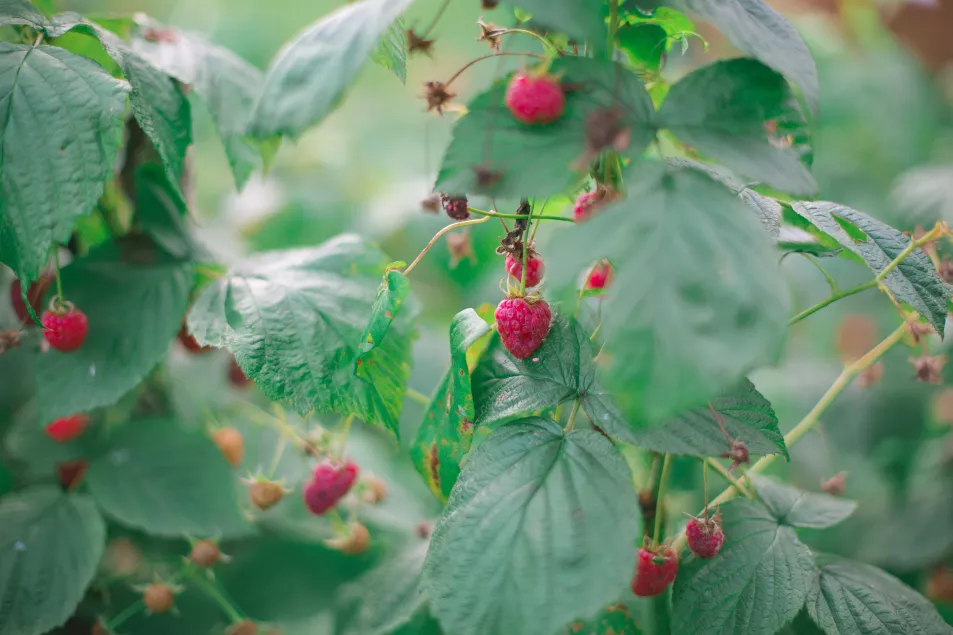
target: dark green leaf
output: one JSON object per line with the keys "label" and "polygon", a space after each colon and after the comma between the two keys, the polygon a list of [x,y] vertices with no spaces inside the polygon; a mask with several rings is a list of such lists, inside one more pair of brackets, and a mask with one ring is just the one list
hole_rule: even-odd
{"label": "dark green leaf", "polygon": [[[191,87],[208,107],[224,145],[237,187],[241,189],[255,169],[262,166],[261,152],[257,144],[245,136],[246,127],[251,118],[255,100],[264,80],[262,72],[231,51],[190,32],[173,30],[148,19],[140,24],[139,32],[132,44],[134,50],[164,72]],[[146,39],[143,35],[148,30],[159,30],[171,34],[159,39]]]}
{"label": "dark green leaf", "polygon": [[663,56],[667,49],[668,34],[664,28],[656,24],[636,23],[636,24],[622,26],[618,33],[619,46],[627,53],[630,63],[638,67],[654,72],[659,72]]}
{"label": "dark green leaf", "polygon": [[[742,440],[751,453],[762,455],[781,453],[788,458],[787,448],[778,427],[778,420],[770,404],[748,380],[744,379],[741,383],[710,401],[711,406],[723,419],[723,424],[731,440]],[[711,412],[711,408],[707,404],[685,412],[655,428],[640,430],[627,429],[618,435],[620,439],[656,452],[703,457],[719,456],[729,450],[729,443]],[[613,436],[617,436],[615,430],[607,427],[606,431]]]}
{"label": "dark green leaf", "polygon": [[63,493],[57,486],[37,486],[0,498],[0,551],[4,554],[0,561],[0,635],[41,635],[64,623],[72,615],[96,572],[105,544],[105,524],[89,496]]}
{"label": "dark green leaf", "polygon": [[339,103],[365,61],[374,52],[380,38],[412,0],[360,0],[341,7],[312,25],[289,42],[277,55],[269,69],[249,127],[250,134],[261,140],[281,135],[296,139],[308,128],[318,123]]}
{"label": "dark green leaf", "polygon": [[365,360],[372,382],[354,375],[359,343],[388,260],[375,248],[361,238],[343,235],[313,248],[263,253],[240,262],[222,279],[206,287],[189,311],[189,329],[203,345],[228,346],[247,376],[254,379],[272,400],[289,401],[302,414],[316,407],[320,411],[352,414],[396,432],[409,370],[412,314],[405,309],[381,344]]}
{"label": "dark green leaf", "polygon": [[398,18],[381,38],[375,51],[370,58],[377,64],[394,74],[402,83],[406,83],[406,73],[407,39],[405,31],[406,27],[402,19]]}
{"label": "dark green leaf", "polygon": [[817,186],[796,150],[772,139],[765,126],[780,119],[803,123],[787,83],[782,76],[759,62],[751,59],[734,59],[714,63],[696,70],[672,86],[659,112],[658,125],[668,128],[684,142],[744,176],[756,179],[783,191],[805,194],[815,192]]}
{"label": "dark green leaf", "polygon": [[47,22],[45,17],[32,3],[25,0],[0,0],[0,25],[26,25],[38,31],[43,31]]}
{"label": "dark green leaf", "polygon": [[239,507],[240,494],[236,485],[237,480],[220,452],[208,436],[196,430],[187,430],[175,423],[165,420],[136,420],[124,423],[109,440],[108,450],[101,456],[90,462],[86,477],[90,492],[106,513],[121,523],[156,536],[177,537],[184,535],[227,538],[247,535],[254,532]]}
{"label": "dark green leaf", "polygon": [[612,389],[624,411],[637,421],[660,422],[709,399],[737,383],[752,368],[776,361],[787,338],[788,296],[770,239],[758,221],[732,192],[698,171],[686,169],[666,170],[665,165],[643,162],[630,167],[628,198],[608,207],[586,223],[561,230],[542,251],[561,255],[549,267],[554,283],[574,281],[599,256],[609,257],[617,276],[604,301],[603,323],[608,361],[607,388]]}
{"label": "dark green leaf", "polygon": [[[618,64],[578,57],[557,58],[552,64],[551,72],[560,74],[563,85],[579,86],[566,95],[566,110],[560,119],[548,125],[526,125],[514,119],[504,104],[505,83],[500,83],[468,104],[468,113],[455,124],[451,142],[445,153],[435,187],[436,191],[473,194],[480,193],[504,197],[544,196],[565,191],[581,179],[578,169],[585,169],[586,140],[586,120],[594,111],[616,107],[621,110],[623,126],[630,128],[630,143],[625,153],[632,156],[640,154],[654,138],[654,108],[641,80],[633,73]],[[479,186],[476,169],[488,169],[500,178],[488,185]]]}
{"label": "dark green leaf", "polygon": [[[793,209],[819,229],[835,239],[843,246],[863,259],[874,273],[878,275],[910,244],[911,239],[893,228],[859,211],[832,202],[794,202]],[[946,300],[949,294],[927,255],[918,247],[884,277],[883,282],[899,301],[906,303],[932,324],[939,335],[943,335],[947,312]]]}
{"label": "dark green leaf", "polygon": [[460,473],[460,464],[470,447],[475,419],[474,402],[466,353],[476,341],[490,332],[490,326],[472,309],[466,309],[455,316],[450,327],[450,342],[451,364],[426,411],[411,452],[415,466],[436,496],[446,501]]}
{"label": "dark green leaf", "polygon": [[819,85],[815,63],[807,47],[795,29],[786,18],[761,0],[673,0],[670,5],[682,11],[696,14],[715,25],[735,47],[744,53],[758,59],[788,78],[801,90],[812,109],[817,109]]}
{"label": "dark green leaf", "polygon": [[35,280],[40,267],[47,262],[51,246],[68,240],[76,219],[90,212],[103,191],[105,181],[112,177],[118,148],[121,144],[127,84],[113,78],[95,63],[56,47],[0,43],[0,172],[3,176],[0,186],[0,261],[9,265],[24,282]]}
{"label": "dark green leaf", "polygon": [[410,293],[410,282],[400,270],[395,268],[388,268],[382,282],[371,310],[371,314],[360,340],[357,357],[355,361],[356,373],[360,376],[364,376],[364,368],[363,363],[380,344],[384,339]]}
{"label": "dark green leaf", "polygon": [[109,245],[71,264],[63,270],[62,281],[68,300],[87,314],[90,329],[85,343],[77,350],[67,353],[51,350],[37,357],[37,414],[40,421],[48,422],[58,417],[113,404],[138,384],[166,354],[186,312],[192,281],[191,266],[154,250],[147,256],[156,260],[153,265],[127,265]]}
{"label": "dark green leaf", "polygon": [[585,622],[574,622],[566,629],[560,632],[560,635],[641,635],[642,631],[631,616],[629,610],[622,604],[615,604],[607,607],[594,618]]}
{"label": "dark green leaf", "polygon": [[469,458],[435,529],[424,570],[424,587],[433,612],[446,631],[459,635],[550,635],[574,619],[596,613],[630,581],[634,565],[635,543],[640,533],[638,508],[627,464],[608,439],[592,430],[576,430],[566,435],[556,422],[532,417],[505,425],[493,432]]}
{"label": "dark green leaf", "polygon": [[780,524],[763,506],[746,499],[736,499],[721,506],[725,542],[717,557],[710,559],[697,559],[686,550],[674,585],[672,635],[733,635],[741,633],[774,633],[795,617],[802,607],[818,572],[808,548],[798,540],[793,528]]}
{"label": "dark green leaf", "polygon": [[839,498],[826,494],[806,492],[777,482],[772,479],[756,476],[752,479],[759,498],[777,519],[780,523],[801,528],[824,529],[838,524],[851,515],[858,505],[852,500]]}
{"label": "dark green leaf", "polygon": [[589,49],[597,54],[605,50],[607,29],[605,18],[606,12],[598,4],[583,0],[514,0],[513,4],[532,14],[535,21],[568,35],[579,44],[588,43]]}
{"label": "dark green leaf", "polygon": [[820,554],[816,557],[821,573],[815,581],[807,600],[807,610],[814,621],[829,635],[940,635],[953,633],[953,628],[942,619],[931,603],[902,582],[876,567],[826,554]]}
{"label": "dark green leaf", "polygon": [[204,249],[193,240],[187,221],[189,215],[186,203],[181,197],[178,189],[171,186],[165,173],[159,166],[152,164],[143,164],[136,173],[136,215],[144,231],[167,253],[174,258],[181,260],[197,259],[205,255]]}

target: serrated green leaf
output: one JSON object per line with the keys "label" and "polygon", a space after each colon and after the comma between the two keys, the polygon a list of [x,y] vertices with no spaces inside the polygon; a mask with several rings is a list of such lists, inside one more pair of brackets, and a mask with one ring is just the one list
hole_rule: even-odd
{"label": "serrated green leaf", "polygon": [[385,338],[393,322],[398,315],[402,306],[410,294],[411,288],[410,283],[406,276],[398,269],[388,269],[385,273],[372,307],[370,316],[359,341],[357,357],[355,361],[355,373],[366,378],[364,362]]}
{"label": "serrated green leaf", "polygon": [[372,53],[371,58],[374,62],[394,74],[404,85],[406,81],[407,37],[405,31],[406,27],[402,19],[398,18],[387,30],[385,34],[381,37],[376,50]]}
{"label": "serrated green leaf", "polygon": [[[566,57],[553,60],[550,71],[560,74],[562,84],[579,87],[566,95],[565,113],[556,121],[546,125],[528,125],[515,120],[504,104],[505,83],[499,83],[467,104],[468,113],[455,124],[452,139],[445,153],[434,191],[491,195],[502,197],[546,196],[567,190],[581,179],[578,163],[586,153],[586,120],[595,110],[617,107],[622,111],[622,125],[630,128],[629,145],[624,154],[634,156],[640,154],[654,138],[654,108],[641,80],[633,73],[619,64],[578,57]],[[487,169],[499,177],[488,185],[479,186],[476,169]]]}
{"label": "serrated green leaf", "polygon": [[793,528],[779,523],[765,507],[746,499],[736,499],[721,506],[725,542],[717,557],[710,559],[697,559],[686,550],[674,585],[672,635],[733,635],[739,633],[774,633],[794,618],[801,609],[817,574],[810,550],[798,540]]}
{"label": "serrated green leaf", "polygon": [[235,265],[224,278],[206,287],[189,310],[188,328],[201,344],[230,348],[247,377],[253,378],[272,400],[290,402],[301,414],[316,408],[320,411],[353,414],[396,433],[408,376],[412,332],[409,311],[403,311],[379,346],[365,360],[369,382],[353,373],[358,347],[388,259],[366,241],[353,235],[340,236],[313,248],[270,252],[253,256]]}
{"label": "serrated green leaf", "polygon": [[668,128],[684,142],[742,175],[759,180],[780,190],[801,194],[810,194],[817,190],[817,185],[794,147],[786,147],[772,140],[765,127],[767,123],[783,119],[789,127],[793,122],[805,125],[784,77],[756,60],[742,58],[716,62],[696,70],[672,86],[658,114],[659,125]]}
{"label": "serrated green leaf", "polygon": [[659,72],[663,56],[667,49],[668,34],[663,27],[655,24],[641,23],[622,26],[617,35],[619,47],[626,52],[630,64],[654,72]]}
{"label": "serrated green leaf", "polygon": [[113,404],[138,384],[166,354],[186,312],[192,281],[191,265],[169,258],[156,249],[146,252],[153,264],[135,265],[124,262],[112,246],[106,246],[62,269],[62,283],[68,300],[87,314],[89,325],[87,339],[80,349],[67,353],[51,350],[38,356],[36,369],[37,383],[37,414],[40,421],[48,422],[58,417]]}
{"label": "serrated green leaf", "polygon": [[44,30],[47,21],[45,16],[30,2],[26,0],[0,0],[0,25],[26,25],[38,31]]}
{"label": "serrated green leaf", "polygon": [[[146,19],[139,23],[139,29],[132,43],[133,49],[162,71],[191,87],[207,106],[222,140],[237,188],[242,188],[254,170],[262,167],[261,151],[257,143],[246,137],[245,133],[256,99],[264,80],[263,73],[230,50],[219,46],[194,33],[168,28],[152,20]],[[142,36],[150,30],[168,33],[166,37],[151,40]]]}
{"label": "serrated green leaf", "polygon": [[640,430],[627,429],[619,434],[611,427],[606,428],[607,433],[629,443],[643,447],[654,452],[703,457],[719,456],[729,450],[729,443],[711,412],[712,407],[723,419],[723,424],[731,440],[742,440],[751,454],[764,455],[782,453],[787,459],[788,453],[784,440],[778,428],[778,420],[770,404],[748,380],[744,379],[740,384],[710,400],[711,408],[707,404],[685,412],[655,428]]}
{"label": "serrated green leaf", "polygon": [[[794,202],[792,208],[819,229],[832,237],[845,248],[861,257],[875,274],[879,275],[909,244],[911,239],[893,228],[861,212],[839,204],[828,202]],[[943,336],[947,312],[946,300],[949,294],[928,256],[919,247],[911,253],[884,278],[883,282],[899,301],[906,303],[932,324],[939,335]],[[845,223],[859,231],[854,235],[866,240],[858,242],[847,231]]]}
{"label": "serrated green leaf", "polygon": [[590,50],[597,54],[605,50],[606,40],[606,11],[596,3],[592,3],[587,0],[514,0],[513,4],[533,15],[533,20],[568,35],[579,44],[588,43]]}
{"label": "serrated green leaf", "polygon": [[605,296],[603,315],[608,371],[605,381],[626,413],[638,422],[658,423],[713,397],[734,384],[752,368],[776,361],[787,338],[788,298],[771,241],[754,216],[732,192],[698,171],[686,169],[667,170],[663,164],[642,162],[630,167],[628,198],[609,206],[586,223],[557,231],[542,251],[561,254],[549,267],[554,284],[573,282],[599,256],[608,257],[615,269],[615,282]]}
{"label": "serrated green leaf", "polygon": [[447,499],[460,473],[460,463],[469,450],[472,439],[475,415],[467,353],[471,346],[490,331],[490,326],[472,309],[466,309],[455,316],[450,327],[450,341],[451,363],[446,375],[436,390],[435,395],[427,409],[410,452],[417,470],[424,478],[433,493],[442,500]]}
{"label": "serrated green leaf", "polygon": [[56,47],[0,43],[0,244],[0,260],[10,266],[24,284],[37,278],[38,271],[47,261],[52,244],[67,241],[77,219],[91,211],[103,191],[105,181],[112,177],[118,148],[121,143],[127,84],[113,78],[95,63]]}
{"label": "serrated green leaf", "polygon": [[756,58],[782,74],[799,87],[812,110],[817,108],[819,87],[816,65],[806,45],[789,21],[762,0],[674,0],[670,4],[675,8],[684,12],[696,14],[715,25],[722,34],[740,51]]}
{"label": "serrated green leaf", "polygon": [[379,39],[412,0],[360,0],[343,6],[310,26],[292,40],[278,53],[268,70],[263,90],[255,107],[248,131],[252,136],[263,140],[278,135],[296,139],[308,128],[320,122],[341,100],[363,64],[374,51]]}
{"label": "serrated green leaf", "polygon": [[531,417],[507,424],[494,431],[469,458],[435,529],[424,569],[424,587],[433,613],[446,631],[461,635],[550,635],[574,619],[596,613],[630,581],[635,561],[635,542],[640,534],[640,516],[628,466],[608,439],[592,430],[575,430],[566,436],[558,423]]}
{"label": "serrated green leaf", "polygon": [[210,438],[198,430],[187,430],[173,421],[155,419],[128,421],[115,431],[104,454],[90,462],[85,478],[91,494],[107,514],[123,524],[156,536],[172,537],[191,536],[229,538],[249,535],[255,531],[245,518],[239,506],[240,494],[236,485],[237,479],[223,457]]}
{"label": "serrated green leaf", "polygon": [[605,608],[593,619],[583,622],[575,622],[559,633],[561,635],[641,635],[643,631],[638,626],[632,617],[628,609],[622,604],[615,604]]}
{"label": "serrated green leaf", "polygon": [[850,516],[857,507],[857,502],[847,499],[837,498],[828,494],[812,493],[797,489],[764,477],[755,476],[751,478],[759,498],[780,523],[801,528],[824,529],[838,524]]}
{"label": "serrated green leaf", "polygon": [[170,185],[166,173],[156,164],[144,164],[138,169],[135,177],[136,215],[144,231],[169,255],[180,260],[188,260],[201,259],[207,255],[203,247],[193,240],[186,219],[188,215],[187,203],[181,198],[178,189]]}
{"label": "serrated green leaf", "polygon": [[807,609],[812,619],[829,635],[940,635],[953,633],[953,628],[944,621],[930,602],[894,577],[875,567],[826,554],[818,554],[816,558],[820,572],[807,599]]}
{"label": "serrated green leaf", "polygon": [[0,561],[0,635],[39,635],[63,624],[73,614],[95,573],[104,549],[106,533],[103,520],[89,496],[65,493],[55,486],[36,486],[0,498],[0,551],[4,554]]}

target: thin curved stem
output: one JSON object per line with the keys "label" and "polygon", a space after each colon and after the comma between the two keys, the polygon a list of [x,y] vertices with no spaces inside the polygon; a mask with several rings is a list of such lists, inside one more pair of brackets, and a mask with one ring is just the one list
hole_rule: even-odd
{"label": "thin curved stem", "polygon": [[534,57],[540,59],[546,59],[546,56],[528,52],[512,52],[502,51],[504,52],[494,53],[479,57],[467,63],[461,68],[448,80],[444,84],[445,88],[450,86],[462,73],[475,64],[484,60],[500,56],[525,56]]}
{"label": "thin curved stem", "polygon": [[444,1],[438,10],[433,19],[426,29],[424,31],[422,37],[426,38],[437,24],[442,16],[446,9],[449,4],[450,0],[444,0]]}
{"label": "thin curved stem", "polygon": [[659,546],[661,537],[663,520],[663,513],[664,497],[666,493],[671,469],[671,454],[666,453],[664,457],[661,475],[659,480],[658,493],[657,491],[653,541],[653,549]]}
{"label": "thin curved stem", "polygon": [[446,226],[436,233],[427,245],[416,258],[403,272],[404,276],[408,276],[411,272],[441,236],[455,228],[482,223],[488,221],[491,216],[486,216],[482,218],[466,220],[451,224]]}
{"label": "thin curved stem", "polygon": [[816,258],[809,254],[802,252],[797,252],[814,265],[821,272],[831,289],[832,294],[838,293],[840,289],[837,283]]}
{"label": "thin curved stem", "polygon": [[516,33],[528,35],[533,37],[540,41],[544,46],[549,48],[558,55],[562,55],[562,53],[557,46],[550,42],[544,37],[537,33],[526,29],[512,28],[508,28],[499,30],[499,35],[504,35],[512,33]]}
{"label": "thin curved stem", "polygon": [[789,322],[789,326],[793,325],[826,307],[840,300],[864,291],[868,289],[877,287],[879,283],[875,278],[867,282],[843,291],[833,294],[824,300],[795,315]]}
{"label": "thin curved stem", "polygon": [[405,396],[411,400],[421,405],[425,406],[429,406],[432,399],[424,394],[412,389],[408,387],[405,392]]}
{"label": "thin curved stem", "polygon": [[61,280],[59,249],[59,245],[54,243],[53,247],[55,267],[56,275],[55,273],[57,292],[57,303],[62,305],[64,301]]}
{"label": "thin curved stem", "polygon": [[468,211],[480,215],[490,217],[494,217],[502,219],[506,218],[513,219],[527,219],[531,217],[535,220],[555,220],[574,223],[575,221],[570,218],[558,216],[532,215],[506,214],[493,211],[488,211],[470,207],[468,207]]}
{"label": "thin curved stem", "polygon": [[204,578],[202,574],[195,572],[191,572],[191,577],[195,585],[200,587],[208,596],[214,600],[233,623],[241,622],[245,619],[238,610],[228,599],[216,583]]}
{"label": "thin curved stem", "polygon": [[144,603],[141,599],[131,604],[118,614],[104,623],[107,631],[111,633],[116,631],[119,627],[129,619],[145,608]]}
{"label": "thin curved stem", "polygon": [[750,491],[736,478],[722,465],[711,458],[706,458],[705,463],[706,467],[710,465],[713,468],[735,488],[740,493],[750,498],[752,495]]}

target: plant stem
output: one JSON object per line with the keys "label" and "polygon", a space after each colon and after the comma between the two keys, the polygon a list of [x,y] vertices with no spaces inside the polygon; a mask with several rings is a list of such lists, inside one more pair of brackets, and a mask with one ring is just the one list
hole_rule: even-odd
{"label": "plant stem", "polygon": [[608,30],[607,53],[607,60],[612,61],[614,56],[616,35],[619,27],[619,0],[610,0],[609,5],[609,9],[610,13]]}
{"label": "plant stem", "polygon": [[426,38],[430,33],[439,21],[443,14],[449,4],[450,0],[444,0],[428,27],[424,31],[422,37]]}
{"label": "plant stem", "polygon": [[[723,477],[740,493],[750,498],[752,495],[737,478],[730,474],[726,468],[716,461],[708,457],[705,461],[706,468],[709,465],[715,469]],[[706,479],[707,477],[707,470],[706,472]],[[706,493],[706,500],[707,498],[707,491]]]}
{"label": "plant stem", "polygon": [[501,29],[498,35],[503,35],[513,33],[518,33],[528,35],[533,37],[540,41],[544,46],[546,48],[550,48],[555,54],[560,55],[562,54],[558,47],[550,42],[544,37],[532,31],[525,29],[513,28]]}
{"label": "plant stem", "polygon": [[574,425],[575,419],[581,404],[581,400],[577,398],[574,402],[573,406],[568,418],[566,427],[564,429],[564,433],[568,433],[574,429]]}
{"label": "plant stem", "polygon": [[429,406],[431,402],[431,398],[426,396],[425,394],[419,392],[408,387],[404,395],[412,401],[424,406]]}
{"label": "plant stem", "polygon": [[664,457],[661,475],[659,481],[658,491],[656,497],[656,506],[654,527],[653,540],[653,548],[657,548],[660,542],[663,520],[663,502],[667,489],[671,466],[671,454],[666,453]]}
{"label": "plant stem", "polygon": [[[861,358],[846,366],[838,377],[813,408],[800,422],[785,435],[784,440],[788,449],[794,445],[818,423],[820,417],[823,413],[855,377],[874,364],[895,345],[902,340],[908,331],[907,323],[903,324]],[[750,484],[750,475],[764,471],[780,456],[776,454],[763,457],[756,462],[738,482],[746,481]],[[738,492],[733,484],[712,501],[711,505],[716,506],[735,498]],[[673,548],[680,550],[686,545],[684,532],[674,541]]]}
{"label": "plant stem", "polygon": [[806,318],[829,305],[842,299],[874,287],[878,286],[878,280],[874,279],[867,282],[843,291],[833,294],[824,300],[795,315],[789,322],[789,325],[793,325]]}
{"label": "plant stem", "polygon": [[482,218],[466,220],[454,223],[446,226],[436,233],[430,241],[411,264],[403,271],[404,276],[408,276],[411,272],[441,236],[455,228],[482,223],[488,221],[491,216],[486,216]]}
{"label": "plant stem", "polygon": [[117,628],[144,608],[144,604],[141,599],[131,604],[118,614],[111,619],[105,622],[104,625],[109,632],[114,632]]}
{"label": "plant stem", "polygon": [[479,57],[467,63],[454,74],[448,81],[444,83],[444,88],[448,87],[465,71],[472,66],[480,61],[500,56],[527,56],[542,59],[546,59],[546,56],[527,52],[505,52],[494,53]]}
{"label": "plant stem", "polygon": [[215,582],[205,579],[202,574],[195,572],[190,572],[190,576],[195,584],[201,588],[208,596],[214,600],[233,623],[241,622],[244,618],[234,605],[227,599],[222,591]]}
{"label": "plant stem", "polygon": [[476,208],[468,207],[468,211],[483,216],[489,217],[517,219],[527,219],[531,217],[534,219],[551,220],[555,220],[575,223],[573,219],[565,217],[557,216],[531,215],[508,214],[482,210]]}
{"label": "plant stem", "polygon": [[805,253],[801,253],[808,261],[815,265],[815,266],[822,274],[829,285],[832,294],[835,294],[839,292],[839,287],[837,283],[816,258],[809,254]]}
{"label": "plant stem", "polygon": [[57,296],[57,302],[60,306],[64,301],[62,289],[60,269],[59,246],[58,244],[54,243],[53,247],[56,276]]}

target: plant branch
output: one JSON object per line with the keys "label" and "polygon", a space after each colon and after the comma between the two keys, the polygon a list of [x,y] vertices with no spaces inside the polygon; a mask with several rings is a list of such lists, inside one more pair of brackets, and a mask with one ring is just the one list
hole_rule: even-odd
{"label": "plant branch", "polygon": [[470,207],[468,207],[468,211],[483,216],[490,217],[494,217],[502,219],[506,218],[513,219],[528,219],[532,217],[535,220],[539,219],[546,220],[555,220],[574,223],[575,221],[570,218],[558,216],[532,215],[510,214],[501,213],[493,211],[488,211]]}
{"label": "plant branch", "polygon": [[407,398],[414,402],[424,406],[429,406],[431,402],[431,398],[422,393],[408,387],[406,390],[405,395]]}
{"label": "plant branch", "polygon": [[824,300],[795,315],[790,321],[788,325],[793,325],[831,304],[845,298],[856,294],[871,288],[877,287],[879,283],[876,279],[872,280],[846,290],[835,293]]}
{"label": "plant branch", "polygon": [[467,63],[461,68],[448,80],[444,84],[444,88],[449,87],[462,73],[475,64],[484,60],[500,56],[525,56],[534,57],[540,59],[546,59],[546,56],[528,52],[512,52],[502,51],[504,52],[494,53],[479,57]]}
{"label": "plant branch", "polygon": [[731,475],[725,467],[711,458],[707,458],[705,461],[705,465],[713,468],[740,493],[750,498],[752,494],[740,481],[740,480]]}
{"label": "plant branch", "polygon": [[428,27],[424,31],[422,37],[426,38],[436,26],[443,14],[449,4],[450,0],[444,0]]}
{"label": "plant branch", "polygon": [[446,226],[436,233],[426,246],[415,259],[403,272],[404,276],[408,276],[411,272],[441,236],[455,228],[482,223],[489,220],[490,216],[486,216],[482,218],[466,220],[450,224]]}
{"label": "plant branch", "polygon": [[671,454],[666,453],[664,457],[661,475],[659,481],[658,491],[656,497],[656,506],[654,523],[653,544],[653,549],[659,546],[661,536],[663,520],[663,511],[664,497],[666,493],[671,469]]}
{"label": "plant branch", "polygon": [[207,579],[201,573],[189,571],[190,576],[194,584],[202,589],[217,604],[233,623],[242,622],[244,618],[235,606],[227,599],[222,591],[217,584]]}
{"label": "plant branch", "polygon": [[575,419],[581,404],[581,400],[577,398],[574,402],[572,409],[570,412],[564,432],[567,433],[573,430],[574,428]]}
{"label": "plant branch", "polygon": [[124,623],[129,619],[145,608],[143,601],[141,599],[134,602],[128,606],[122,611],[112,618],[104,623],[106,630],[111,633]]}

